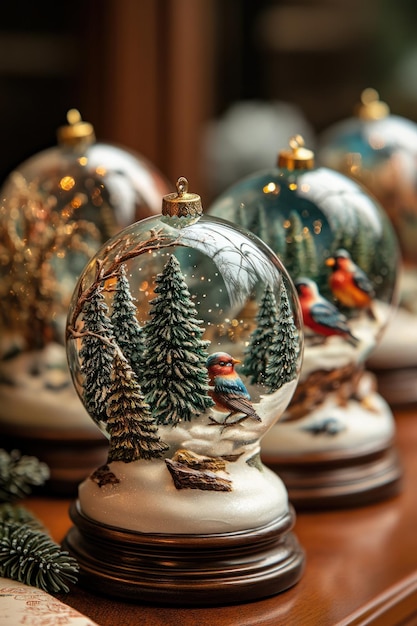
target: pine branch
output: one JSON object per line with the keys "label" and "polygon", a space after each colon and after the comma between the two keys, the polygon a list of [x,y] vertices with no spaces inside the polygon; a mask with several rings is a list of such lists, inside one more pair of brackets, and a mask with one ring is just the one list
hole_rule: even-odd
{"label": "pine branch", "polygon": [[49,469],[45,463],[39,461],[36,457],[23,455],[17,450],[12,450],[10,454],[3,449],[0,449],[0,502],[11,502],[25,497],[31,493],[31,486],[42,486],[49,477]]}
{"label": "pine branch", "polygon": [[68,583],[76,583],[79,569],[76,560],[63,550],[46,534],[15,522],[2,522],[0,526],[0,576],[16,580],[30,586],[34,586],[50,593],[69,592]]}
{"label": "pine branch", "polygon": [[46,532],[44,525],[29,510],[22,506],[15,505],[8,503],[0,504],[0,525],[6,523],[25,525],[35,530]]}

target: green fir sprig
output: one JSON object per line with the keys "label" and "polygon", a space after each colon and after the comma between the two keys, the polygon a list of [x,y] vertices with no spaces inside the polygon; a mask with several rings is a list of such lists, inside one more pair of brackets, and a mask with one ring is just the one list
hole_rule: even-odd
{"label": "green fir sprig", "polygon": [[39,460],[35,457],[22,455],[18,450],[13,450],[9,453],[0,448],[0,502],[13,502],[29,495],[32,491],[33,486],[42,486],[49,477],[49,469],[47,465]]}
{"label": "green fir sprig", "polygon": [[9,503],[0,504],[0,525],[7,523],[25,525],[35,530],[46,532],[46,529],[39,519],[36,518],[32,512],[25,508],[25,507]]}
{"label": "green fir sprig", "polygon": [[78,566],[76,560],[60,548],[47,534],[16,522],[1,522],[0,527],[0,576],[16,580],[30,586],[34,586],[51,593],[66,592],[70,591],[67,583],[73,583],[77,582]]}
{"label": "green fir sprig", "polygon": [[49,467],[35,457],[22,455],[17,449],[9,453],[0,448],[0,576],[18,581],[30,586],[35,586],[49,593],[68,592],[70,583],[76,583],[79,569],[76,560],[51,539],[42,523],[25,507],[14,504],[16,500],[24,498],[30,494],[33,486],[41,486],[49,477]]}

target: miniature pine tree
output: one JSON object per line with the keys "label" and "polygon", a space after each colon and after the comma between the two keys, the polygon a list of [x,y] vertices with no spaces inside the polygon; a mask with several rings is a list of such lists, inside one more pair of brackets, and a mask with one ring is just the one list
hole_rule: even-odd
{"label": "miniature pine tree", "polygon": [[143,349],[143,332],[136,315],[136,307],[130,290],[130,286],[126,274],[125,265],[121,265],[113,301],[113,309],[110,317],[116,342],[137,376],[140,374],[140,365]]}
{"label": "miniature pine tree", "polygon": [[340,193],[336,192],[329,195],[327,199],[329,206],[338,206],[339,210],[333,210],[331,213],[331,223],[333,238],[332,247],[329,255],[333,255],[334,251],[340,248],[344,248],[348,250],[352,248],[354,242],[355,234],[361,226],[358,221],[357,200],[354,194]]}
{"label": "miniature pine tree", "polygon": [[372,259],[374,258],[375,254],[374,247],[369,244],[369,233],[370,227],[366,220],[358,219],[360,224],[358,228],[349,251],[351,256],[363,271],[368,274],[371,268]]}
{"label": "miniature pine tree", "polygon": [[285,258],[287,247],[286,235],[286,231],[282,224],[280,220],[276,219],[271,221],[270,227],[271,231],[270,236],[270,246],[282,260]]}
{"label": "miniature pine tree", "polygon": [[306,229],[304,236],[303,242],[304,252],[304,268],[303,266],[305,276],[316,276],[318,269],[318,265],[317,252],[314,238],[312,235],[310,230]]}
{"label": "miniature pine tree", "polygon": [[245,351],[245,360],[242,369],[242,373],[251,377],[251,384],[265,383],[265,375],[268,362],[268,354],[276,332],[278,316],[278,311],[275,297],[271,288],[267,285],[264,292],[258,312],[256,317],[257,325],[250,337],[249,344]]}
{"label": "miniature pine tree", "polygon": [[304,256],[303,231],[303,225],[298,213],[292,210],[289,217],[290,225],[287,234],[287,241],[290,245],[287,246],[286,251],[285,265],[291,276],[295,279],[300,276],[304,275],[304,268],[303,264]]}
{"label": "miniature pine tree", "polygon": [[16,522],[1,522],[0,527],[0,576],[13,579],[28,585],[35,586],[48,592],[56,593],[69,591],[68,583],[75,583],[77,579],[78,567],[76,560],[68,555],[67,551],[62,551],[59,545],[52,541],[50,537],[43,532]]}
{"label": "miniature pine tree", "polygon": [[[383,300],[384,296],[384,291],[389,290],[385,292],[390,294],[391,285],[395,284],[395,276],[398,265],[398,255],[397,240],[390,219],[386,216],[381,216],[382,226],[382,231],[380,237],[380,241],[385,243],[382,245],[378,245],[376,249],[379,254],[372,254],[372,261],[369,273],[369,277],[375,285],[378,285],[377,289],[379,297]],[[381,275],[384,279],[382,283],[380,279]]]}
{"label": "miniature pine tree", "polygon": [[145,401],[139,385],[129,364],[124,356],[117,351],[115,355],[110,394],[108,401],[108,413],[107,428],[110,435],[110,441],[108,457],[109,462],[114,461],[122,461],[127,463],[141,459],[160,458],[169,446],[161,441],[157,433],[157,426],[148,406]]}
{"label": "miniature pine tree", "polygon": [[267,219],[265,208],[263,204],[259,204],[255,209],[253,213],[251,212],[252,216],[252,220],[249,222],[248,229],[264,241],[269,245],[271,244],[271,231],[270,226]]}
{"label": "miniature pine tree", "polygon": [[82,347],[80,351],[81,363],[80,370],[84,377],[83,392],[85,406],[91,416],[98,424],[105,423],[107,419],[106,406],[106,400],[109,388],[115,348],[113,344],[114,337],[110,320],[108,316],[108,308],[104,300],[103,288],[100,284],[94,291],[91,297],[86,302],[83,310],[84,332]]}
{"label": "miniature pine tree", "polygon": [[285,287],[283,280],[281,280],[278,325],[274,339],[270,347],[268,364],[266,369],[265,382],[272,392],[278,390],[282,385],[291,381],[297,376],[297,362],[299,354],[299,349],[298,332],[296,327]]}
{"label": "miniature pine tree", "polygon": [[236,207],[234,212],[235,214],[233,221],[237,224],[245,228],[250,229],[250,221],[248,217],[251,214],[247,210],[244,203],[239,203]]}
{"label": "miniature pine tree", "polygon": [[178,260],[172,255],[161,273],[157,275],[155,291],[157,295],[151,302],[150,319],[146,326],[146,345],[142,370],[142,388],[146,399],[153,411],[158,424],[176,426],[181,420],[189,421],[194,417],[214,404],[208,393],[208,376],[205,364],[208,355],[206,349],[209,343],[201,338],[204,331],[201,327],[201,321],[196,318],[196,310],[181,271]]}
{"label": "miniature pine tree", "polygon": [[0,448],[0,502],[11,502],[29,495],[34,487],[43,485],[50,475],[49,469],[46,464],[39,461],[36,457],[23,455],[18,450],[14,450],[9,453]]}

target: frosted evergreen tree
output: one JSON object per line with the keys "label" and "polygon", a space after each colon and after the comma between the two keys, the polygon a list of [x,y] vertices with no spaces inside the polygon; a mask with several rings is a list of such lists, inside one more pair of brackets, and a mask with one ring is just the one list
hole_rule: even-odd
{"label": "frosted evergreen tree", "polygon": [[[351,249],[354,243],[355,236],[361,226],[358,217],[358,212],[355,205],[357,201],[353,195],[350,199],[344,194],[339,199],[334,201],[339,202],[339,210],[332,211],[331,216],[331,222],[333,238],[331,253],[340,248]],[[329,202],[331,205],[332,200],[330,195]]]}
{"label": "frosted evergreen tree", "polygon": [[303,242],[304,252],[304,275],[309,277],[316,276],[318,269],[318,265],[317,252],[314,238],[311,232],[308,228],[304,234]]}
{"label": "frosted evergreen tree", "polygon": [[271,231],[269,238],[270,238],[270,246],[279,257],[284,261],[287,248],[286,235],[286,231],[282,224],[280,220],[276,219],[271,221],[270,227]]}
{"label": "frosted evergreen tree", "polygon": [[352,258],[356,263],[365,273],[369,274],[371,267],[372,259],[375,255],[374,245],[370,245],[370,237],[369,233],[372,232],[372,226],[365,220],[358,220],[362,222],[355,234],[351,247],[349,251]]}
{"label": "frosted evergreen tree", "polygon": [[112,312],[110,317],[113,327],[114,335],[117,343],[135,373],[139,378],[140,372],[140,364],[143,351],[143,331],[138,321],[136,314],[136,307],[130,289],[129,282],[127,278],[125,265],[121,265],[118,278],[116,285]]}
{"label": "frosted evergreen tree", "polygon": [[108,314],[108,308],[104,298],[102,285],[98,285],[84,305],[83,312],[83,329],[82,346],[80,351],[81,365],[80,369],[84,378],[83,385],[83,396],[86,408],[96,423],[100,424],[107,422],[107,415],[106,411],[108,391],[110,387],[111,374],[115,350],[112,326]]}
{"label": "frosted evergreen tree", "polygon": [[196,318],[196,310],[181,271],[178,260],[172,255],[161,273],[157,275],[155,291],[157,295],[151,302],[150,319],[145,327],[146,339],[141,384],[146,400],[151,407],[158,424],[175,426],[181,421],[188,421],[214,404],[208,394],[208,376],[205,364],[208,355],[206,351],[209,342],[202,339],[201,321]]}
{"label": "frosted evergreen tree", "polygon": [[127,463],[141,459],[149,460],[155,458],[160,458],[169,447],[166,443],[162,442],[158,434],[158,428],[131,367],[126,359],[120,352],[116,350],[111,380],[111,386],[108,400],[107,421],[107,428],[110,438],[108,461],[122,461]]}
{"label": "frosted evergreen tree", "polygon": [[250,209],[249,211],[244,203],[239,203],[236,207],[234,213],[234,217],[233,221],[237,224],[249,230],[250,228]]}
{"label": "frosted evergreen tree", "polygon": [[391,297],[391,292],[392,286],[395,282],[395,276],[398,265],[398,257],[399,251],[397,245],[397,239],[391,222],[387,216],[381,215],[382,232],[379,239],[374,249],[371,245],[370,248],[375,250],[375,254],[372,254],[372,261],[369,273],[369,277],[377,289],[378,297],[382,299]]}
{"label": "frosted evergreen tree", "polygon": [[281,279],[278,323],[277,330],[270,348],[268,365],[266,369],[265,382],[271,391],[276,391],[284,384],[293,381],[297,374],[297,364],[299,353],[299,339],[297,327],[295,326],[294,319],[283,280]]}
{"label": "frosted evergreen tree", "polygon": [[294,280],[298,277],[304,275],[304,258],[303,225],[298,213],[292,210],[289,217],[290,225],[287,232],[287,243],[285,265],[288,271]]}
{"label": "frosted evergreen tree", "polygon": [[257,205],[250,212],[252,218],[249,223],[248,230],[249,230],[269,245],[271,245],[271,236],[270,227],[267,218],[265,207],[261,204]]}
{"label": "frosted evergreen tree", "polygon": [[278,311],[275,297],[273,292],[269,285],[267,285],[264,292],[256,319],[257,325],[250,337],[249,344],[245,351],[245,360],[241,372],[250,377],[252,384],[265,382],[265,377],[269,356],[270,349],[277,331],[278,315]]}

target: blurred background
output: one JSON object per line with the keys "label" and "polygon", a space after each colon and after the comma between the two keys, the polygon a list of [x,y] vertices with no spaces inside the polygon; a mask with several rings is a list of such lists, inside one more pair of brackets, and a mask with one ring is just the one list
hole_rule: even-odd
{"label": "blurred background", "polygon": [[[56,143],[56,129],[66,122],[66,112],[73,107],[79,108],[83,118],[94,125],[97,138],[134,149],[154,163],[173,182],[182,174],[190,180],[190,187],[208,202],[232,179],[243,172],[217,172],[229,161],[234,158],[233,145],[228,152],[227,134],[236,122],[237,134],[244,139],[240,152],[256,144],[256,120],[271,115],[277,125],[274,152],[282,147],[281,136],[286,138],[294,125],[312,139],[333,122],[351,116],[363,88],[373,86],[390,106],[391,112],[417,121],[417,3],[413,0],[298,0],[78,0],[50,2],[2,1],[0,27],[0,126],[1,130],[0,173],[1,180],[24,159]],[[248,163],[249,172],[257,169],[256,164]]]}

